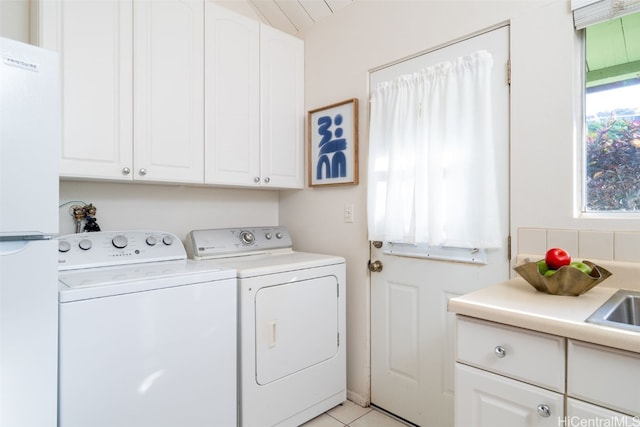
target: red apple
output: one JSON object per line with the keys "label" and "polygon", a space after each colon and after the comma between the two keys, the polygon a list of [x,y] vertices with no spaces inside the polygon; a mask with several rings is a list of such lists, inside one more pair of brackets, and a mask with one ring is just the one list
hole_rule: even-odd
{"label": "red apple", "polygon": [[556,270],[563,266],[571,264],[571,258],[568,252],[563,249],[559,248],[550,248],[546,253],[545,257],[545,261],[551,270]]}

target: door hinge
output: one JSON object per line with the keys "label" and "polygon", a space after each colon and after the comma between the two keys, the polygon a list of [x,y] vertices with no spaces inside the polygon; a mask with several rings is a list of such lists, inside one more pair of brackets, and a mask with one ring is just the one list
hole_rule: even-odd
{"label": "door hinge", "polygon": [[337,297],[339,300],[340,296],[340,290],[339,283],[336,284],[337,292]]}
{"label": "door hinge", "polygon": [[510,60],[511,59],[507,60],[507,83],[510,87],[511,83],[511,64]]}
{"label": "door hinge", "polygon": [[338,332],[337,337],[337,345],[339,348],[340,344],[340,335]]}
{"label": "door hinge", "polygon": [[511,259],[511,255],[512,257],[511,250],[511,235],[509,235],[507,239],[507,257],[510,262]]}

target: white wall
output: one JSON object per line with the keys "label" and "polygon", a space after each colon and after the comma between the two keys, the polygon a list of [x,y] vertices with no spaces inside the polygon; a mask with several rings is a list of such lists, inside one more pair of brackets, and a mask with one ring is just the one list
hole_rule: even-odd
{"label": "white wall", "polygon": [[251,225],[278,225],[278,191],[220,189],[163,185],[69,181],[60,181],[60,234],[74,233],[75,225],[69,209],[75,202],[93,203],[97,208],[96,219],[102,230],[153,229],[172,232],[184,241],[186,234],[193,229],[225,227],[237,227]]}
{"label": "white wall", "polygon": [[[432,0],[396,1],[357,0],[334,15],[315,25],[302,34],[305,41],[305,94],[307,110],[354,97],[360,99],[360,182],[358,186],[307,189],[303,192],[282,192],[280,202],[280,222],[295,230],[301,249],[335,253],[347,257],[348,385],[350,398],[360,403],[367,403],[369,398],[369,278],[366,264],[369,252],[366,231],[366,175],[368,111],[368,71],[439,46],[504,22],[510,22],[512,70],[511,101],[512,186],[511,209],[512,248],[517,248],[517,229],[523,227],[640,230],[640,221],[587,220],[574,218],[573,205],[574,166],[576,137],[574,117],[580,114],[579,105],[574,102],[579,84],[579,53],[568,0],[492,1],[436,1]],[[344,224],[342,214],[345,203],[355,203],[355,223]]]}
{"label": "white wall", "polygon": [[28,24],[29,18],[29,0],[0,0],[0,36],[28,43],[29,41],[29,28]]}

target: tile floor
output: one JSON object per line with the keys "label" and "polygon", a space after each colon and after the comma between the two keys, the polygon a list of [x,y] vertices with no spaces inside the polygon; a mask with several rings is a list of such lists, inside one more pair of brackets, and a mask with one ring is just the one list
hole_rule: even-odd
{"label": "tile floor", "polygon": [[302,425],[302,427],[407,427],[409,424],[404,423],[373,408],[364,408],[350,401],[347,401]]}

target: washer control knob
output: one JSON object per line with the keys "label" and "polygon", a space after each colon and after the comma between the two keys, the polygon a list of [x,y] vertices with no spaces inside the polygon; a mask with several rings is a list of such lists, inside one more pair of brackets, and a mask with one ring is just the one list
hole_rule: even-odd
{"label": "washer control knob", "polygon": [[146,241],[147,245],[151,246],[155,246],[157,243],[157,239],[153,236],[148,236],[145,241]]}
{"label": "washer control knob", "polygon": [[173,244],[173,237],[169,235],[165,235],[162,240],[165,245],[169,246]]}
{"label": "washer control knob", "polygon": [[59,249],[58,247],[59,252],[63,253],[68,252],[71,248],[71,246],[69,242],[65,240],[60,240],[58,243]]}
{"label": "washer control knob", "polygon": [[85,250],[85,251],[91,249],[92,245],[92,244],[91,240],[87,239],[81,239],[78,245],[80,249]]}
{"label": "washer control knob", "polygon": [[241,231],[239,236],[240,238],[241,243],[245,245],[250,245],[254,243],[255,239],[255,237],[252,232],[248,231]]}
{"label": "washer control knob", "polygon": [[283,233],[279,232],[276,233],[276,238],[278,239],[282,239],[283,237]]}
{"label": "washer control knob", "polygon": [[266,232],[265,237],[267,240],[271,240],[272,239],[272,235],[271,233],[267,233]]}
{"label": "washer control knob", "polygon": [[113,246],[119,249],[122,249],[126,247],[128,243],[128,240],[126,236],[122,235],[117,235],[112,238],[112,242]]}

